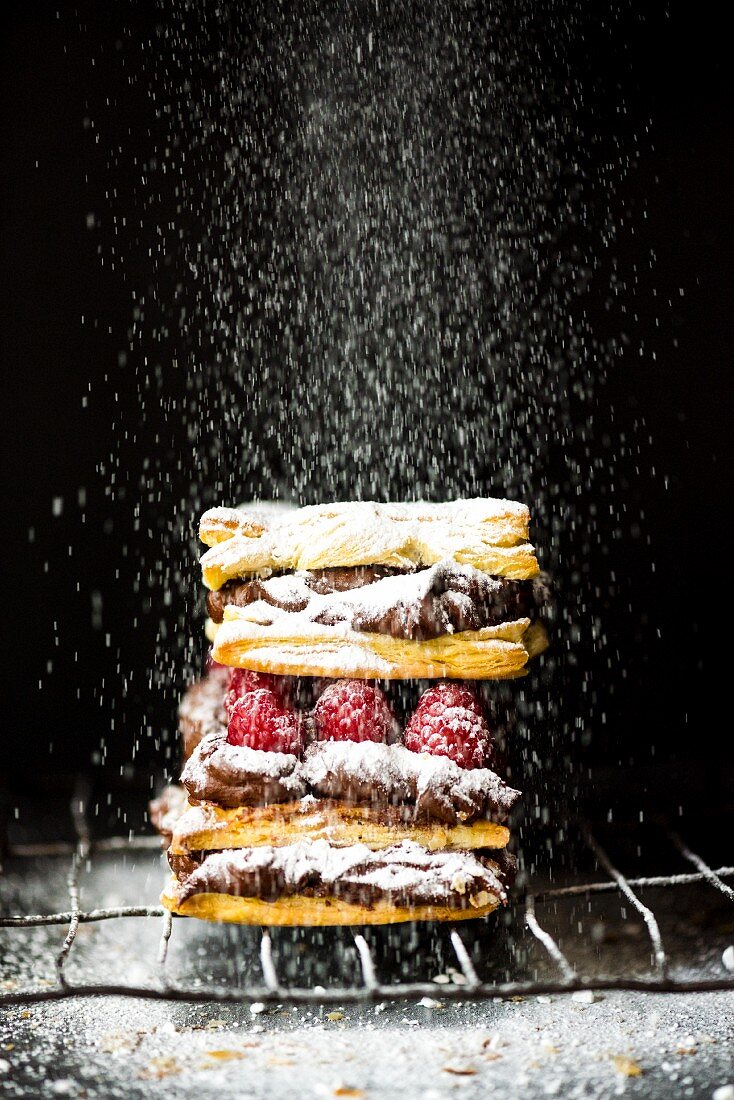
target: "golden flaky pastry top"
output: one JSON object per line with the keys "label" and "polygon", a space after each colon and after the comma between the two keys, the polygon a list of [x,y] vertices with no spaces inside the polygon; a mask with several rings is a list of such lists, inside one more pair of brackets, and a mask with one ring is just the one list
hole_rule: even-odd
{"label": "golden flaky pastry top", "polygon": [[405,503],[349,502],[309,506],[265,515],[255,510],[215,508],[203,513],[199,531],[201,540],[210,548],[201,559],[204,583],[214,591],[230,579],[270,571],[382,565],[397,567],[429,566],[446,559],[470,565],[490,574],[516,579],[530,579],[539,572],[534,550],[528,541],[529,512],[526,505],[487,497],[433,504],[421,502]]}

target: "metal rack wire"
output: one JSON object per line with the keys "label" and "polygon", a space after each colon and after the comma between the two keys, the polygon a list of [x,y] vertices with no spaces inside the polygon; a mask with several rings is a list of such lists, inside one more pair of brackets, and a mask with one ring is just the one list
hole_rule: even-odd
{"label": "metal rack wire", "polygon": [[[66,936],[55,960],[57,984],[0,993],[0,1005],[7,1006],[91,996],[116,996],[180,1002],[232,1004],[347,1004],[402,1000],[413,1001],[436,995],[436,985],[430,981],[390,984],[380,982],[371,948],[361,931],[353,936],[361,973],[362,985],[327,988],[283,986],[277,974],[269,931],[262,928],[259,954],[263,983],[244,988],[176,984],[167,977],[165,968],[169,944],[176,919],[160,906],[113,907],[81,911],[78,878],[80,866],[95,852],[145,850],[160,847],[157,837],[115,838],[93,843],[86,823],[82,799],[75,798],[74,820],[78,839],[75,846],[62,844],[17,846],[10,855],[20,857],[72,854],[68,877],[69,911],[0,917],[0,928],[30,928],[52,925],[67,925]],[[663,993],[734,991],[734,977],[671,978],[668,960],[656,914],[637,896],[641,888],[673,888],[695,883],[709,886],[734,903],[734,890],[723,880],[734,877],[734,867],[712,868],[676,834],[669,834],[674,849],[696,870],[688,873],[627,879],[615,866],[587,827],[581,828],[585,840],[609,879],[525,894],[525,923],[559,974],[552,980],[481,982],[458,930],[449,932],[458,967],[454,981],[441,987],[441,1001],[495,999],[592,991],[629,990]],[[653,971],[649,976],[588,976],[578,973],[554,938],[538,921],[537,905],[560,900],[620,892],[644,921],[652,951]],[[64,970],[81,924],[115,920],[122,918],[156,919],[162,923],[157,958],[158,980],[148,985],[70,983]]]}

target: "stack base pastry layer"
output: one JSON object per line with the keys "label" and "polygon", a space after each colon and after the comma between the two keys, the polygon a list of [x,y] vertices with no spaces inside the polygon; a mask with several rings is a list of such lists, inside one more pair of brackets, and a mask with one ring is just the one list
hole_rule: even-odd
{"label": "stack base pastry layer", "polygon": [[337,848],[325,840],[308,840],[275,848],[266,845],[204,854],[200,861],[183,859],[162,902],[173,911],[244,923],[287,924],[363,924],[413,920],[451,920],[486,915],[506,899],[500,864],[486,857],[456,852],[430,852],[410,840],[376,851],[360,844]]}
{"label": "stack base pastry layer", "polygon": [[[387,924],[411,921],[458,921],[486,916],[506,903],[515,872],[508,821],[520,795],[492,770],[495,748],[488,720],[489,698],[479,682],[519,678],[548,642],[540,617],[546,594],[528,536],[529,510],[516,502],[479,498],[442,504],[356,502],[277,510],[216,508],[202,516],[199,535],[208,548],[202,559],[212,663],[206,677],[189,688],[178,713],[186,760],[179,794],[169,790],[152,811],[167,840],[171,879],[162,896],[163,906],[180,915],[244,924],[306,926]],[[396,692],[394,681],[424,681]]]}
{"label": "stack base pastry layer", "polygon": [[272,902],[266,902],[256,898],[245,898],[224,894],[213,894],[198,895],[179,903],[174,893],[164,892],[161,896],[162,905],[175,913],[212,921],[273,927],[280,926],[300,927],[321,926],[378,925],[425,921],[438,921],[442,922],[474,919],[491,914],[500,902],[493,898],[489,904],[465,910],[436,906],[424,906],[411,903],[410,907],[401,907],[389,902],[375,902],[367,906],[355,905],[332,898],[289,897]]}

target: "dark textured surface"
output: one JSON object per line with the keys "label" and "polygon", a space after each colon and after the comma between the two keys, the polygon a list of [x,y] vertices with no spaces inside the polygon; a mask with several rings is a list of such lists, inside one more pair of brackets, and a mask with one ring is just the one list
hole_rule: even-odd
{"label": "dark textured surface", "polygon": [[[734,994],[654,995],[636,993],[540,997],[501,1003],[441,1002],[446,979],[461,980],[447,929],[398,927],[367,932],[380,981],[433,980],[435,995],[422,1005],[296,1007],[165,1004],[107,998],[5,1008],[0,1014],[0,1096],[65,1095],[95,1097],[180,1096],[194,1090],[201,1096],[306,1097],[349,1095],[338,1088],[359,1089],[367,1098],[394,1095],[413,1097],[483,1096],[496,1088],[508,1096],[711,1096],[714,1088],[732,1082],[731,1045],[734,1040]],[[651,973],[650,945],[642,922],[617,895],[575,898],[539,905],[538,916],[576,967],[588,974]],[[734,907],[710,887],[645,890],[641,896],[655,909],[674,978],[726,976],[721,954],[734,937]],[[260,930],[175,921],[167,969],[173,981],[241,988],[262,981],[258,954]],[[81,926],[66,966],[69,980],[146,984],[157,980],[158,919],[128,919]],[[360,980],[357,953],[349,930],[273,930],[273,957],[281,983],[318,986],[350,985]],[[520,905],[500,918],[463,926],[460,932],[481,980],[558,976],[554,965],[524,926]],[[153,904],[167,870],[158,854],[95,855],[92,870],[81,874],[81,905]],[[4,992],[39,983],[56,983],[53,959],[65,937],[63,927],[0,931],[0,988]],[[68,909],[66,882],[68,859],[10,860],[0,886],[3,912]]]}

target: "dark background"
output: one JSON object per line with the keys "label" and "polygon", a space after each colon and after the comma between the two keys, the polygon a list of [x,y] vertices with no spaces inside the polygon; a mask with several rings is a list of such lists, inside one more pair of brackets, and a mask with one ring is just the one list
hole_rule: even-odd
{"label": "dark background", "polygon": [[[217,486],[190,491],[186,426],[159,401],[159,415],[141,419],[138,396],[145,352],[167,363],[176,353],[176,331],[156,332],[157,348],[130,347],[140,293],[173,297],[175,277],[149,258],[149,246],[177,204],[173,181],[146,183],[141,166],[164,131],[144,75],[154,49],[159,70],[167,65],[166,42],[155,30],[171,16],[164,5],[10,4],[4,20],[1,97],[3,466],[6,561],[2,600],[5,644],[4,747],[0,771],[21,794],[77,770],[96,769],[101,785],[119,783],[172,765],[175,700],[198,642],[163,636],[167,613],[156,590],[155,565],[160,533],[173,530],[181,562],[197,504],[220,499]],[[544,767],[553,768],[555,754],[572,757],[574,770],[594,767],[584,797],[610,783],[638,805],[694,803],[704,790],[708,801],[724,803],[731,763],[726,645],[727,545],[720,527],[733,491],[729,458],[734,276],[734,125],[730,47],[717,4],[651,5],[645,14],[600,5],[563,57],[586,92],[578,126],[595,136],[585,146],[592,174],[622,149],[634,162],[608,201],[621,228],[610,251],[628,281],[622,304],[631,348],[596,392],[591,446],[604,461],[623,433],[640,445],[640,457],[622,470],[625,523],[601,514],[594,540],[569,531],[559,581],[572,620],[583,592],[603,624],[603,645],[583,630],[562,676],[567,710],[573,711],[575,676],[584,730],[565,744],[545,743]],[[125,458],[165,451],[169,474],[148,497],[124,482]],[[596,332],[618,332],[619,313],[610,320],[603,293],[593,293],[585,304]],[[175,616],[179,624],[197,607],[197,571],[190,560]],[[590,459],[563,446],[550,450],[548,478],[562,484],[566,465]],[[166,375],[172,392],[190,393],[181,371]],[[587,516],[597,488],[585,488],[578,507]],[[178,515],[179,502],[189,497],[192,515]],[[160,648],[169,655],[150,670]]]}

